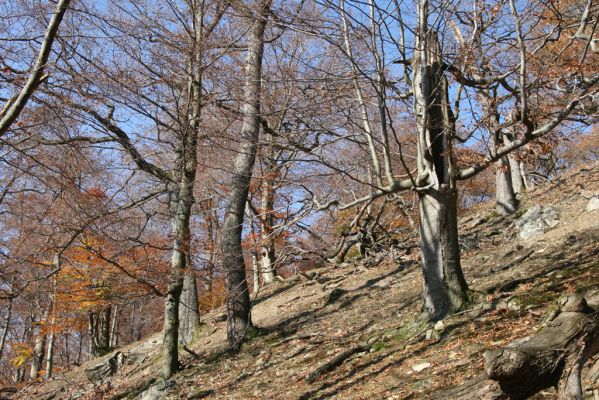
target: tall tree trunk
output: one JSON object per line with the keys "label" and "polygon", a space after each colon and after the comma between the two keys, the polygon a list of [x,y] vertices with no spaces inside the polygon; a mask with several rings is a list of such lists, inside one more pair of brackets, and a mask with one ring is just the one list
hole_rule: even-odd
{"label": "tall tree trunk", "polygon": [[174,239],[171,262],[171,277],[165,298],[162,361],[161,376],[166,382],[179,368],[178,350],[179,340],[179,306],[181,294],[183,290],[185,271],[188,266],[191,239],[190,224],[191,211],[194,200],[193,192],[197,168],[197,144],[200,125],[201,107],[202,73],[201,69],[202,61],[202,38],[204,22],[204,8],[193,2],[196,13],[193,20],[194,35],[193,40],[192,56],[187,66],[189,76],[187,94],[189,99],[185,117],[187,124],[183,127],[175,163],[176,179],[170,186],[170,208],[173,215],[172,222],[172,230]]}
{"label": "tall tree trunk", "polygon": [[242,131],[241,132],[239,152],[236,157],[230,184],[230,191],[226,207],[221,244],[221,251],[223,259],[223,269],[226,275],[225,282],[227,297],[227,311],[228,317],[227,336],[230,346],[237,347],[242,341],[251,322],[250,315],[250,301],[245,269],[245,265],[241,245],[241,239],[245,208],[251,178],[256,156],[259,128],[260,101],[264,39],[264,33],[270,11],[271,0],[262,0],[252,19],[251,25],[248,35],[248,49],[245,64],[245,76]]}
{"label": "tall tree trunk", "polygon": [[427,27],[428,9],[428,2],[423,0],[419,7],[419,23],[413,65],[414,76],[413,85],[418,133],[418,165],[419,179],[426,179],[427,186],[419,192],[420,232],[422,252],[424,283],[424,308],[431,320],[441,319],[461,308],[467,298],[467,285],[461,270],[457,228],[457,193],[451,157],[451,139],[453,122],[448,102],[447,82],[443,74],[440,48],[436,31]]}
{"label": "tall tree trunk", "polygon": [[190,270],[188,269],[184,277],[183,290],[181,297],[179,313],[180,322],[179,331],[179,342],[182,344],[188,344],[193,340],[200,324],[200,315],[197,291],[197,282],[195,274]]}

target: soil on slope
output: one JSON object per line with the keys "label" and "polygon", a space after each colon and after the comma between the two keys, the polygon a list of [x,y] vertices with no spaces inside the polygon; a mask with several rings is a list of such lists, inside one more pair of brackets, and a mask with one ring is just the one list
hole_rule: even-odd
{"label": "soil on slope", "polygon": [[[482,352],[533,333],[548,309],[563,293],[580,292],[596,299],[599,285],[599,211],[586,212],[587,194],[599,192],[599,163],[591,167],[577,169],[559,181],[536,189],[527,195],[515,217],[498,217],[490,208],[469,214],[459,221],[465,276],[477,299],[464,311],[445,320],[434,329],[420,317],[422,283],[417,250],[389,252],[372,260],[350,262],[342,266],[326,265],[267,288],[254,299],[252,318],[258,328],[249,333],[251,337],[238,353],[227,353],[224,310],[220,309],[203,316],[203,325],[196,341],[181,352],[184,369],[166,386],[154,383],[160,355],[160,334],[118,350],[125,355],[125,365],[109,382],[94,386],[86,379],[83,369],[102,361],[98,358],[77,369],[57,376],[50,382],[25,388],[16,398],[56,398],[105,399],[136,398],[152,384],[160,386],[159,397],[174,399],[206,398],[211,399],[392,399],[435,398],[435,393],[482,373]],[[527,209],[536,204],[552,204],[560,214],[560,224],[540,237],[525,241],[519,240],[514,220]],[[356,345],[363,346],[339,366],[308,383],[306,377],[328,360]],[[539,394],[537,398],[555,398],[550,390]]]}

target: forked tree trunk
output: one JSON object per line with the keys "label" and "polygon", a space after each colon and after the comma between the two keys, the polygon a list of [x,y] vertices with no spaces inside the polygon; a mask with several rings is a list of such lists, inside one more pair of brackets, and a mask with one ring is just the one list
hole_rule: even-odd
{"label": "forked tree trunk", "polygon": [[199,305],[197,291],[197,282],[196,277],[192,271],[188,270],[184,278],[183,287],[183,291],[181,296],[179,314],[180,323],[179,328],[179,343],[186,345],[193,341],[200,323],[200,318]]}
{"label": "forked tree trunk", "polygon": [[245,208],[256,155],[259,130],[260,99],[262,70],[262,63],[264,43],[264,33],[270,11],[271,0],[263,0],[259,5],[253,17],[248,35],[248,49],[245,64],[245,74],[243,116],[243,124],[241,133],[239,151],[235,160],[230,186],[230,191],[226,207],[221,244],[221,251],[223,259],[223,269],[226,275],[225,282],[227,301],[227,338],[231,347],[237,347],[243,339],[251,323],[250,312],[250,301],[245,269],[245,265],[241,245],[241,239]]}
{"label": "forked tree trunk", "polygon": [[426,0],[419,6],[419,29],[413,63],[413,86],[418,133],[418,170],[420,179],[426,179],[427,186],[419,192],[420,232],[424,281],[424,308],[430,319],[438,320],[460,309],[467,299],[467,285],[461,270],[457,228],[457,192],[452,170],[451,149],[451,138],[453,123],[448,102],[447,81],[443,75],[441,53],[436,31],[427,28],[428,9]]}

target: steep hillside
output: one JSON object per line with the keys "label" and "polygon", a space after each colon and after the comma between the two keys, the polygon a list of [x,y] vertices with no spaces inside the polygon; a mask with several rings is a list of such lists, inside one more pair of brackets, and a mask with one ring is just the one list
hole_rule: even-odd
{"label": "steep hillside", "polygon": [[[580,292],[595,300],[599,293],[599,211],[586,211],[589,196],[599,192],[599,164],[572,172],[562,180],[538,188],[527,196],[516,216],[500,218],[487,208],[462,217],[460,225],[464,272],[476,299],[468,309],[432,327],[419,317],[421,282],[417,248],[394,249],[364,262],[352,262],[339,267],[326,265],[272,286],[261,292],[254,301],[252,317],[257,328],[238,354],[226,352],[224,310],[216,310],[204,316],[200,335],[187,351],[182,349],[184,368],[171,382],[157,384],[152,378],[157,376],[160,351],[160,334],[121,349],[123,365],[109,381],[96,385],[90,383],[83,370],[103,360],[93,360],[80,368],[57,376],[50,382],[24,389],[13,398],[46,399],[122,399],[126,398],[213,399],[390,399],[435,398],[438,391],[457,385],[482,372],[482,352],[530,334],[543,318],[549,307],[564,293]],[[525,240],[520,239],[515,221],[534,205],[553,205],[559,216],[559,224],[541,236]],[[347,357],[327,370],[319,368],[340,355]],[[550,390],[536,396],[540,398],[555,398]]]}

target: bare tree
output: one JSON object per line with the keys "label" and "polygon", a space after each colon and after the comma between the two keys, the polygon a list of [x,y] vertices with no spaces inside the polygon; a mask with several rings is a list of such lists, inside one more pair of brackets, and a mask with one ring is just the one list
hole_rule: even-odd
{"label": "bare tree", "polygon": [[248,328],[251,324],[249,291],[246,278],[245,263],[241,246],[241,241],[245,210],[251,178],[256,157],[260,124],[260,101],[265,29],[268,21],[272,0],[261,0],[246,9],[250,25],[248,30],[247,43],[248,48],[245,64],[245,81],[243,91],[243,104],[242,108],[243,118],[240,139],[239,153],[236,157],[233,168],[221,237],[221,248],[223,268],[226,274],[227,310],[228,317],[227,324],[227,335],[229,343],[232,347],[238,346],[245,336]]}

